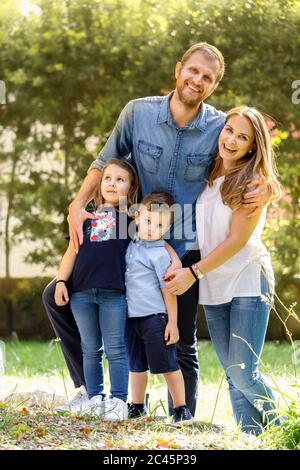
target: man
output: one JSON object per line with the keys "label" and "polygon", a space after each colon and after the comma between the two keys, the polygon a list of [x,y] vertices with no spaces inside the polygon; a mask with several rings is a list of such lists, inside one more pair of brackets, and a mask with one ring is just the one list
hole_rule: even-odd
{"label": "man", "polygon": [[[175,67],[176,89],[166,97],[149,97],[130,101],[121,112],[113,132],[90,169],[77,196],[69,207],[69,220],[70,236],[77,252],[83,239],[82,228],[84,220],[92,216],[84,210],[99,181],[101,169],[106,161],[114,157],[131,156],[135,163],[140,180],[142,197],[153,191],[161,190],[172,194],[176,202],[182,208],[183,218],[180,222],[180,214],[175,215],[174,229],[171,233],[170,242],[181,259],[183,266],[190,266],[200,259],[196,241],[194,204],[198,196],[204,189],[217,148],[218,137],[225,121],[225,114],[204,102],[216,89],[224,73],[224,58],[218,49],[206,43],[197,43],[187,50]],[[186,293],[178,297],[178,324],[180,339],[177,345],[178,361],[184,377],[186,393],[186,405],[195,415],[198,384],[198,365],[196,331],[196,319],[198,300],[198,281]],[[63,313],[53,302],[54,281],[44,291],[44,303],[56,334],[61,338],[63,352],[75,387],[84,384],[79,334],[71,312],[68,307],[64,307]],[[266,183],[260,180],[250,183],[257,189],[244,195],[248,205],[254,209],[267,203],[269,197]],[[80,388],[79,401],[83,399],[84,389]],[[172,406],[169,399],[169,408],[172,413]]]}

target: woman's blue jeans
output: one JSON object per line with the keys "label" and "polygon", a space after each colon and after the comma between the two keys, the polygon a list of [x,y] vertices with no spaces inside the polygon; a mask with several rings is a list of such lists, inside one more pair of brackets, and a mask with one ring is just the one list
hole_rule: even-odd
{"label": "woman's blue jeans", "polygon": [[204,309],[211,339],[221,363],[224,369],[229,386],[230,397],[235,418],[241,426],[242,431],[258,435],[262,432],[264,426],[269,423],[276,424],[281,424],[275,411],[276,403],[276,398],[268,381],[259,370],[259,359],[263,348],[271,306],[271,299],[267,280],[262,273],[261,278],[262,296],[254,297],[234,297],[231,302],[218,305],[204,305]]}
{"label": "woman's blue jeans", "polygon": [[94,288],[79,292],[76,292],[71,295],[71,308],[80,333],[83,356],[83,360],[84,374],[89,398],[97,395],[104,394],[103,350],[107,358],[109,369],[111,392],[111,397],[115,397],[126,401],[128,392],[128,378],[129,372],[125,344],[125,329],[127,309],[125,295],[120,290]]}

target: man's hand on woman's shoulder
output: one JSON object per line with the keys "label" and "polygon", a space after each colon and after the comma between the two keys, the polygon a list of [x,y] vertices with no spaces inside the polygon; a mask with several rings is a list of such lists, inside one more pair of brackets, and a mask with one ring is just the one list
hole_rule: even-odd
{"label": "man's hand on woman's shoulder", "polygon": [[243,207],[248,209],[250,211],[248,215],[249,218],[257,215],[260,209],[266,205],[270,202],[271,198],[270,188],[268,184],[268,180],[263,176],[259,176],[248,183],[247,188],[247,192],[244,193],[243,200]]}

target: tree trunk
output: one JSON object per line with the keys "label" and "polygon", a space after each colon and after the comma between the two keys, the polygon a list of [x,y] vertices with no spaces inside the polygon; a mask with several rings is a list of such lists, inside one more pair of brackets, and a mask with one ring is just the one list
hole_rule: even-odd
{"label": "tree trunk", "polygon": [[7,328],[7,336],[11,339],[13,332],[13,305],[11,297],[12,290],[12,286],[10,272],[10,256],[11,252],[10,233],[10,224],[11,216],[13,208],[13,201],[15,193],[15,182],[16,168],[18,159],[16,150],[13,155],[11,172],[8,192],[7,195],[7,211],[5,219],[5,229],[4,233],[5,241],[5,289],[6,297],[5,302],[6,306]]}

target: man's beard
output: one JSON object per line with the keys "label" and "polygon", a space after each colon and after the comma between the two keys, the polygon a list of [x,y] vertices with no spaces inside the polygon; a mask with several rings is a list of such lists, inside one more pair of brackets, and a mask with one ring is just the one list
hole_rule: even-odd
{"label": "man's beard", "polygon": [[189,108],[194,108],[200,105],[202,101],[201,96],[201,94],[198,98],[197,95],[195,98],[187,97],[185,95],[182,89],[186,87],[186,85],[183,85],[183,87],[177,88],[177,90],[178,96],[180,100],[184,105],[185,106]]}

